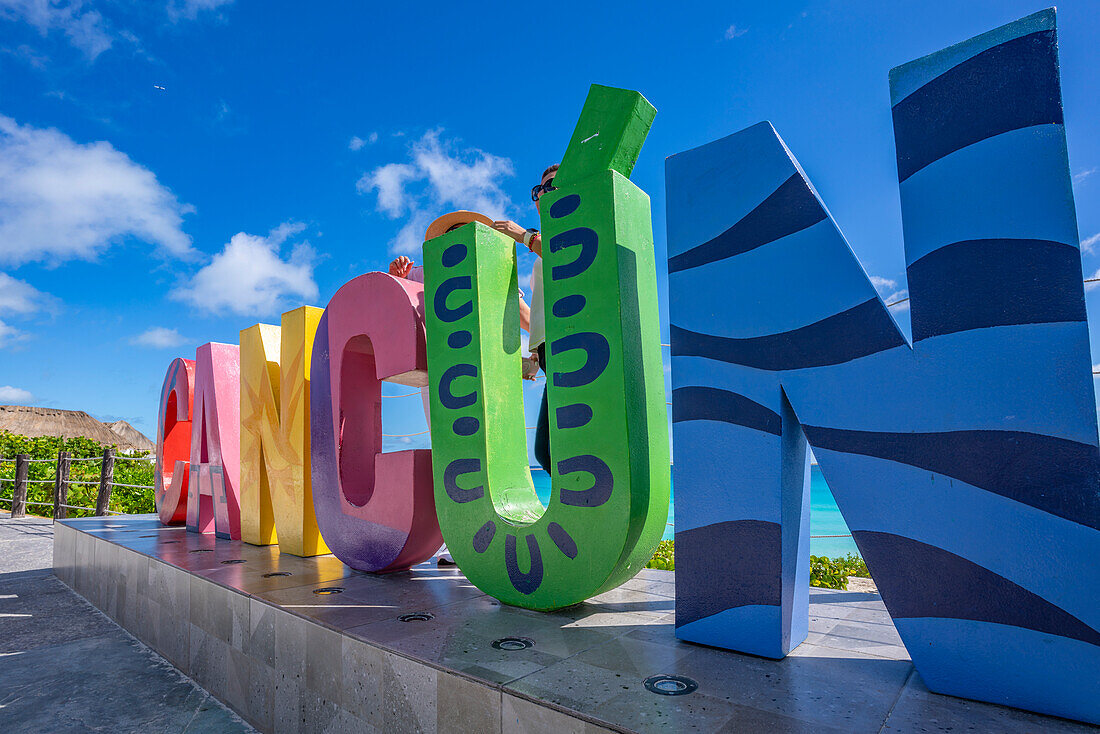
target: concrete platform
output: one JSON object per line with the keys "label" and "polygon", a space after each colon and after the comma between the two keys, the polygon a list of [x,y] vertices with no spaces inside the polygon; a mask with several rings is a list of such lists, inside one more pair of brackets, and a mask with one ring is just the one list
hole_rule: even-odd
{"label": "concrete platform", "polygon": [[28,517],[11,519],[6,511],[0,515],[0,733],[73,732],[248,732],[255,731],[219,702],[65,586],[52,573],[53,525],[48,518]]}
{"label": "concrete platform", "polygon": [[[1084,732],[1096,729],[1066,721],[929,693],[921,683],[877,594],[811,590],[810,638],[785,660],[774,661],[678,642],[673,635],[674,588],[672,572],[646,570],[622,587],[564,611],[547,615],[502,605],[473,587],[456,568],[427,563],[404,573],[381,577],[353,572],[332,556],[302,559],[265,548],[161,526],[153,515],[68,520],[57,524],[53,566],[58,577],[262,731],[492,732],[715,731],[909,732],[913,731]],[[642,682],[655,674],[685,676],[699,683],[697,691],[673,697],[651,692]]]}

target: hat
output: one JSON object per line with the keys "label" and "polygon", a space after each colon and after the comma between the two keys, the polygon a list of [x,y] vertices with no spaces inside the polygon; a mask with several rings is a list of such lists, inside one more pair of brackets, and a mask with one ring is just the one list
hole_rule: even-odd
{"label": "hat", "polygon": [[453,227],[477,221],[488,226],[492,226],[493,220],[482,214],[475,212],[463,210],[459,210],[440,216],[429,225],[425,234],[425,241],[433,239],[445,233]]}

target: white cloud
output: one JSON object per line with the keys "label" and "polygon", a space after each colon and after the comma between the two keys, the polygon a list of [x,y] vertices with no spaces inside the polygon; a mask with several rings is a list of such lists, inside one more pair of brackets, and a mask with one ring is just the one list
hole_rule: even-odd
{"label": "white cloud", "polygon": [[1092,168],[1080,171],[1073,176],[1074,183],[1081,183],[1094,174],[1100,171],[1100,167],[1092,167]]}
{"label": "white cloud", "polygon": [[167,9],[169,18],[174,22],[184,19],[193,20],[202,12],[216,10],[233,2],[233,0],[170,0]]}
{"label": "white cloud", "polygon": [[278,225],[270,231],[267,236],[268,240],[277,247],[280,246],[289,239],[302,232],[306,229],[306,225],[300,222],[288,221]]}
{"label": "white cloud", "polygon": [[1080,248],[1082,252],[1088,254],[1093,252],[1096,245],[1100,240],[1100,233],[1098,233],[1086,238],[1080,242]]}
{"label": "white cloud", "polygon": [[11,312],[27,314],[35,312],[47,307],[51,299],[47,294],[43,293],[24,281],[20,281],[5,273],[0,273],[0,313]]}
{"label": "white cloud", "polygon": [[35,28],[44,37],[54,31],[61,31],[67,36],[71,45],[81,51],[91,60],[111,47],[113,40],[108,25],[99,12],[85,8],[85,3],[80,0],[0,0],[0,18],[11,20],[22,20]]}
{"label": "white cloud", "polygon": [[1091,291],[1100,286],[1100,270],[1099,269],[1085,280],[1091,280],[1094,282],[1085,282],[1084,286],[1086,292]]}
{"label": "white cloud", "polygon": [[42,129],[16,123],[13,119],[0,115],[0,262],[17,264],[34,261],[60,262],[71,258],[90,259],[113,244],[131,237],[154,245],[167,254],[183,258],[192,255],[190,238],[181,230],[182,217],[192,209],[180,203],[172,192],[159,182],[154,174],[105,141],[81,145],[56,129]]}
{"label": "white cloud", "polygon": [[391,242],[391,250],[395,253],[414,254],[419,253],[423,243],[424,234],[433,217],[426,212],[418,211],[412,213]]}
{"label": "white cloud", "polygon": [[171,297],[211,313],[229,312],[244,315],[269,316],[278,314],[281,306],[289,298],[312,300],[318,298],[319,290],[313,278],[315,253],[306,241],[296,244],[286,260],[280,256],[281,246],[290,238],[304,230],[304,224],[288,222],[276,227],[266,236],[256,236],[241,232],[233,236],[221,252],[214,256],[211,262],[196,273],[188,284],[173,291]]}
{"label": "white cloud", "polygon": [[898,284],[896,280],[885,278],[878,276],[868,276],[871,282],[878,292],[883,300],[888,306],[892,304],[895,311],[904,311],[909,308],[908,291],[905,289],[898,290]]}
{"label": "white cloud", "polygon": [[34,400],[33,394],[26,390],[8,385],[0,386],[0,403],[7,404],[28,404]]}
{"label": "white cloud", "polygon": [[872,284],[880,294],[891,291],[896,289],[898,281],[894,280],[872,275],[869,278]]}
{"label": "white cloud", "polygon": [[[117,39],[133,45],[139,54],[147,57],[137,36],[131,31],[115,28],[96,10],[89,8],[93,3],[82,0],[0,0],[0,20],[21,21],[35,28],[43,38],[57,31],[68,37],[70,45],[82,52],[89,61],[93,61],[101,54],[111,48]],[[173,22],[196,19],[200,13],[218,9],[233,2],[233,0],[169,0],[165,8],[169,19]],[[35,58],[27,56],[25,60],[36,66]]]}
{"label": "white cloud", "polygon": [[161,349],[179,346],[187,341],[177,330],[164,327],[153,327],[134,337],[129,342],[135,345]]}
{"label": "white cloud", "polygon": [[6,323],[0,319],[0,349],[11,347],[27,338],[27,334]]}
{"label": "white cloud", "polygon": [[731,24],[726,30],[724,35],[726,40],[731,40],[743,36],[748,32],[748,28],[739,27],[735,24]]}
{"label": "white cloud", "polygon": [[[0,53],[8,54],[36,69],[45,69],[49,58],[44,54],[38,52],[26,44],[22,44],[17,47],[9,47],[11,46],[0,47]],[[49,96],[53,96],[61,93],[52,91],[45,93]],[[1,6],[3,0],[0,0]]]}
{"label": "white cloud", "polygon": [[392,218],[396,218],[415,203],[416,196],[406,191],[406,184],[422,177],[416,166],[408,164],[392,163],[380,167],[360,178],[356,187],[362,193],[377,191],[378,197],[377,209]]}
{"label": "white cloud", "polygon": [[494,219],[502,218],[515,207],[501,186],[501,180],[512,175],[514,171],[511,160],[471,148],[460,149],[456,141],[442,139],[442,129],[428,132],[409,147],[411,161],[407,163],[389,163],[364,174],[356,184],[360,193],[376,192],[377,196],[377,209],[391,218],[396,218],[407,212],[409,219],[391,242],[391,251],[398,253],[417,253],[421,247],[424,230],[431,220],[449,210],[466,209],[480,212]]}
{"label": "white cloud", "polygon": [[349,143],[349,149],[353,151],[358,151],[367,145],[376,143],[379,137],[377,132],[371,132],[365,139],[358,136],[353,136]]}
{"label": "white cloud", "polygon": [[910,305],[908,291],[903,289],[890,294],[883,298],[886,305],[891,308],[893,313],[909,310]]}
{"label": "white cloud", "polygon": [[[31,314],[44,309],[52,309],[56,299],[38,290],[24,281],[20,281],[5,273],[0,272],[0,315],[17,314]],[[0,349],[12,347],[28,338],[28,334],[0,319]]]}

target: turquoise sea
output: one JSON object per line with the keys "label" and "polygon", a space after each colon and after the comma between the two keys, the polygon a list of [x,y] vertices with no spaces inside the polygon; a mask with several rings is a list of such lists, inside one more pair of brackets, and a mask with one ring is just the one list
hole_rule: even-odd
{"label": "turquoise sea", "polygon": [[[811,536],[841,535],[848,536],[849,532],[831,493],[818,467],[814,464],[811,468],[811,511],[810,522]],[[852,537],[826,538],[817,538],[811,537],[810,554],[834,557],[843,556],[849,553],[859,554]],[[550,495],[550,476],[544,471],[533,467],[531,471],[537,493],[544,506],[548,503]],[[675,516],[674,491],[668,514],[668,525],[664,538],[673,540]]]}

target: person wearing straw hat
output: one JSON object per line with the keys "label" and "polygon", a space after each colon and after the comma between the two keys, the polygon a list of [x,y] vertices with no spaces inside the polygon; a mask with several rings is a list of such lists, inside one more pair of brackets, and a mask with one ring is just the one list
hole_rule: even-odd
{"label": "person wearing straw hat", "polygon": [[[545,342],[542,289],[542,244],[541,233],[535,229],[525,228],[510,220],[494,221],[490,226],[526,246],[537,258],[533,266],[531,283],[532,295],[529,322],[529,347],[532,361],[548,376]],[[548,398],[544,387],[536,429],[534,452],[536,459],[547,473],[553,474],[549,445]],[[531,189],[531,198],[538,212],[540,199],[543,194],[556,189],[553,183],[559,164],[552,164],[542,174],[539,184]]]}
{"label": "person wearing straw hat", "polygon": [[[534,380],[540,367],[544,375],[548,375],[546,355],[542,293],[542,245],[541,234],[537,229],[525,228],[511,220],[490,221],[482,215],[472,212],[453,212],[438,219],[429,226],[425,239],[430,239],[471,221],[479,221],[508,236],[527,247],[537,257],[532,269],[532,302],[530,307],[520,298],[521,326],[529,332],[530,357],[524,361],[524,378]],[[553,474],[549,445],[548,397],[544,387],[536,429],[534,450],[535,458],[547,473]],[[553,183],[559,164],[552,164],[541,175],[539,184],[531,189],[531,198],[539,212],[539,199],[545,193],[555,190]],[[407,257],[402,256],[391,262],[390,271],[394,276],[403,277],[417,269]],[[419,274],[419,281],[423,283],[423,276]]]}
{"label": "person wearing straw hat", "polygon": [[[501,222],[495,222],[481,213],[464,210],[458,210],[440,216],[429,225],[425,233],[424,240],[427,241],[472,222],[479,222],[500,231]],[[423,266],[417,266],[408,256],[400,255],[389,264],[389,274],[422,283],[424,282]],[[521,329],[530,332],[531,308],[525,301],[521,290],[519,294],[520,322]],[[524,360],[523,369],[523,379],[534,380],[538,370],[538,364],[533,353],[532,357]],[[427,388],[423,388],[426,416],[427,414]]]}
{"label": "person wearing straw hat", "polygon": [[[511,236],[511,232],[503,230],[501,226],[509,224],[519,227],[511,222],[495,222],[482,214],[465,210],[460,210],[442,215],[429,224],[423,240],[427,241],[472,222],[479,222]],[[417,266],[408,256],[400,255],[389,264],[389,275],[424,283],[423,266]],[[530,332],[532,310],[524,300],[522,290],[519,293],[520,325],[523,330]],[[536,378],[538,370],[537,356],[533,352],[531,356],[523,361],[523,378],[532,380]],[[430,395],[428,387],[422,387],[421,392],[425,417],[430,430]],[[437,556],[439,565],[455,565],[445,544]],[[544,393],[540,420],[544,419],[546,397]],[[538,311],[541,320],[541,303]]]}
{"label": "person wearing straw hat", "polygon": [[[493,220],[477,212],[461,210],[441,215],[429,225],[424,236],[425,242],[471,222],[478,222],[495,228]],[[408,256],[400,255],[389,264],[389,274],[395,277],[404,278],[420,283],[424,283],[423,266],[417,266]],[[520,291],[519,295],[520,317],[520,326],[525,332],[530,330],[531,310]],[[532,359],[524,359],[523,374],[524,379],[534,380],[538,370],[537,362]],[[430,430],[430,399],[428,387],[422,387],[421,392],[425,418]]]}
{"label": "person wearing straw hat", "polygon": [[[442,215],[429,224],[424,236],[424,241],[428,241],[471,222],[479,222],[487,226],[493,227],[493,220],[481,213],[465,210],[459,210]],[[389,273],[394,276],[408,279],[423,283],[423,266],[418,266],[408,257],[403,255],[394,259],[389,265]]]}

